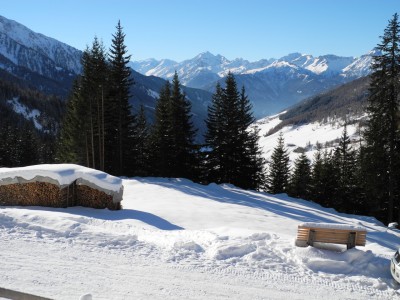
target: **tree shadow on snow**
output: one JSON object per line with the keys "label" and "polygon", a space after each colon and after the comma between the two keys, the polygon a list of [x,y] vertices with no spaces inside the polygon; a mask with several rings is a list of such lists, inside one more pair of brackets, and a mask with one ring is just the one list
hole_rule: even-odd
{"label": "tree shadow on snow", "polygon": [[102,220],[109,221],[132,220],[137,220],[157,228],[161,230],[180,230],[185,229],[172,223],[156,215],[146,212],[130,209],[123,209],[116,211],[111,211],[107,209],[98,209],[83,207],[54,208],[36,207],[29,207],[29,209],[48,211],[55,211],[65,213]]}
{"label": "tree shadow on snow", "polygon": [[[194,183],[186,179],[148,178],[134,178],[140,182],[158,185],[185,193],[192,196],[203,197],[211,200],[220,202],[246,206],[264,210],[300,222],[298,223],[309,222],[338,223],[349,223],[349,217],[368,230],[367,239],[369,242],[376,243],[388,248],[397,249],[398,237],[386,231],[387,237],[383,240],[380,232],[376,232],[376,228],[369,228],[368,223],[374,221],[369,217],[344,214],[338,212],[331,208],[326,208],[316,203],[309,201],[290,197],[285,194],[272,195],[262,192],[241,189],[229,184],[219,185],[213,183],[206,186]],[[365,224],[365,218],[370,219]],[[381,228],[386,232],[385,227]]]}
{"label": "tree shadow on snow", "polygon": [[324,211],[320,205],[309,201],[289,197],[286,195],[271,195],[266,193],[249,190],[243,190],[232,185],[218,185],[213,183],[206,186],[194,183],[186,179],[146,178],[134,178],[140,182],[158,185],[168,188],[174,189],[192,196],[197,196],[220,202],[246,206],[260,209],[272,212],[279,215],[302,222],[321,222],[332,223],[332,214]]}

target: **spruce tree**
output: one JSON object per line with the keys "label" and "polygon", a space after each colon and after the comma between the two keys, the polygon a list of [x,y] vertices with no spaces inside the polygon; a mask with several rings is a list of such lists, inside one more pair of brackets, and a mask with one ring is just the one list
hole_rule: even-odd
{"label": "spruce tree", "polygon": [[86,166],[98,169],[104,170],[104,140],[105,142],[104,126],[105,104],[104,93],[107,88],[108,68],[105,51],[101,42],[95,37],[91,48],[86,50],[83,55],[82,60],[83,72],[81,78],[79,90],[79,96],[81,100],[79,110],[81,122],[83,122],[83,129],[85,133]]}
{"label": "spruce tree", "polygon": [[67,101],[66,113],[65,114],[62,122],[60,136],[57,144],[56,157],[56,161],[60,163],[73,163],[87,166],[86,152],[85,147],[86,136],[85,135],[84,124],[85,118],[81,112],[81,105],[82,99],[80,96],[80,85],[79,80],[76,80],[72,89],[71,95]]}
{"label": "spruce tree", "polygon": [[317,142],[316,149],[317,150],[314,155],[314,159],[311,170],[311,192],[310,199],[316,202],[321,204],[321,202],[324,196],[324,192],[325,188],[324,187],[325,181],[324,183],[325,178],[324,177],[324,163],[322,151],[322,146],[321,144]]}
{"label": "spruce tree", "polygon": [[168,81],[160,92],[160,96],[156,106],[156,114],[151,136],[153,156],[153,161],[157,175],[167,177],[180,177],[196,179],[196,168],[199,163],[197,159],[197,154],[198,148],[194,142],[196,131],[191,120],[191,105],[182,92],[181,87],[176,71],[171,85]]}
{"label": "spruce tree", "polygon": [[208,116],[206,121],[207,131],[205,136],[207,153],[206,158],[206,165],[208,168],[208,181],[213,181],[219,183],[231,183],[239,187],[255,189],[259,188],[263,180],[263,164],[264,164],[258,144],[258,133],[257,129],[250,130],[249,127],[254,120],[251,110],[251,105],[243,87],[241,94],[239,93],[237,87],[235,79],[232,73],[229,73],[225,81],[225,89],[217,84],[211,105],[208,109]]}
{"label": "spruce tree", "polygon": [[130,88],[133,83],[130,69],[128,65],[131,56],[127,54],[127,49],[124,42],[125,36],[122,30],[123,29],[119,21],[116,27],[116,32],[113,36],[112,43],[110,50],[109,60],[110,68],[109,85],[110,87],[108,104],[105,108],[107,112],[105,126],[105,151],[110,155],[106,156],[110,159],[106,163],[109,168],[109,172],[115,175],[122,175],[127,173],[132,163],[129,159],[132,159],[131,150],[134,146],[134,125],[136,121],[134,116],[131,111],[131,107],[129,103],[130,92]]}
{"label": "spruce tree", "polygon": [[205,164],[207,172],[206,176],[209,182],[215,182],[219,183],[223,182],[223,173],[224,175],[222,160],[225,151],[221,145],[224,141],[225,137],[225,133],[223,125],[224,116],[223,103],[223,90],[220,84],[217,82],[215,92],[212,97],[212,102],[210,106],[208,106],[208,115],[206,121],[207,130],[205,136],[206,147],[207,151]]}
{"label": "spruce tree", "polygon": [[237,163],[240,167],[237,176],[238,185],[246,189],[255,189],[260,187],[265,181],[264,170],[265,161],[259,146],[259,130],[256,126],[250,127],[251,124],[254,123],[255,119],[252,114],[252,106],[246,94],[244,86],[242,88],[239,103],[238,117],[239,125],[238,143],[239,147],[239,154]]}
{"label": "spruce tree", "polygon": [[339,163],[339,186],[338,195],[342,203],[340,209],[341,210],[347,212],[354,212],[357,197],[356,190],[357,192],[356,166],[357,168],[356,153],[352,148],[350,139],[347,133],[347,123],[344,127],[343,133],[340,139],[338,148],[337,148]]}
{"label": "spruce tree", "polygon": [[274,149],[270,160],[269,166],[269,170],[266,183],[268,183],[266,187],[268,192],[274,194],[284,193],[287,192],[289,175],[290,170],[289,165],[289,155],[287,150],[284,144],[284,140],[282,132],[279,134],[277,146]]}
{"label": "spruce tree", "polygon": [[171,169],[172,173],[172,177],[181,177],[193,179],[196,177],[194,173],[195,167],[198,163],[196,160],[196,154],[197,150],[194,142],[196,131],[191,120],[191,103],[187,100],[185,95],[182,92],[181,85],[176,71],[172,81],[171,97],[169,103],[169,121],[171,133],[171,141],[170,148],[174,167]]}
{"label": "spruce tree", "polygon": [[81,164],[85,166],[104,170],[104,144],[105,138],[104,127],[105,103],[107,99],[105,95],[107,89],[108,69],[104,49],[101,43],[95,38],[91,48],[87,48],[84,52],[81,60],[83,68],[82,74],[74,83],[71,94],[67,103],[67,110],[62,123],[62,128],[58,144],[57,157],[57,161]]}
{"label": "spruce tree", "polygon": [[[398,149],[400,145],[399,122],[399,100],[400,86],[399,82],[400,70],[400,26],[397,12],[390,21],[384,32],[381,42],[376,48],[378,54],[373,57],[372,69],[367,110],[369,115],[367,127],[364,135],[366,143],[364,151],[364,162],[363,166],[366,180],[365,186],[369,199],[370,213],[377,215],[382,219],[384,213],[386,222],[392,222],[394,218],[395,201],[396,199],[396,206],[399,206],[399,194],[400,176],[399,171],[400,161]],[[400,208],[398,211],[398,218],[400,222]]]}
{"label": "spruce tree", "polygon": [[311,170],[310,161],[305,153],[303,153],[294,161],[294,169],[289,181],[289,195],[293,197],[305,199],[309,199],[311,192]]}
{"label": "spruce tree", "polygon": [[146,117],[143,105],[141,105],[139,112],[137,116],[137,122],[135,126],[135,139],[134,144],[135,146],[133,150],[134,164],[133,168],[135,176],[145,176],[149,175],[150,170],[149,169],[149,135],[150,135]]}
{"label": "spruce tree", "polygon": [[150,140],[150,146],[151,150],[150,157],[150,161],[152,165],[152,171],[154,176],[171,177],[171,170],[173,166],[173,157],[170,151],[170,147],[172,138],[171,126],[169,116],[169,111],[171,92],[171,87],[170,82],[167,81],[160,91],[158,100],[157,101],[155,109],[155,120],[151,129]]}

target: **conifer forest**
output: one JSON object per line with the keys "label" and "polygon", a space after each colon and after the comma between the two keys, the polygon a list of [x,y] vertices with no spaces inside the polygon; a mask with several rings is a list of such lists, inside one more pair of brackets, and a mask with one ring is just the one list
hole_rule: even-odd
{"label": "conifer forest", "polygon": [[[193,125],[191,105],[182,89],[178,73],[161,88],[151,123],[144,106],[134,110],[129,103],[131,86],[135,84],[129,65],[131,57],[124,42],[125,36],[122,25],[118,22],[108,51],[97,37],[83,53],[81,61],[82,73],[75,81],[65,103],[57,97],[47,97],[46,101],[57,103],[58,110],[53,114],[62,119],[60,129],[50,121],[47,129],[40,134],[28,128],[22,119],[16,127],[7,120],[6,108],[0,108],[0,166],[11,167],[42,163],[74,163],[104,171],[117,176],[144,176],[186,178],[202,184],[217,183],[228,183],[246,189],[260,190],[275,194],[286,193],[290,196],[315,202],[342,212],[373,216],[385,223],[400,222],[400,25],[398,14],[393,14],[376,47],[378,55],[374,56],[370,78],[366,112],[368,117],[359,148],[351,145],[346,125],[337,147],[332,151],[326,151],[320,144],[312,160],[301,152],[295,161],[290,162],[284,135],[280,135],[271,157],[267,160],[263,157],[257,127],[251,126],[255,121],[252,105],[244,86],[239,86],[233,74],[229,73],[221,84],[216,84],[205,122],[206,132],[201,143],[196,140],[197,128]],[[4,86],[1,90],[8,98],[17,87]]]}

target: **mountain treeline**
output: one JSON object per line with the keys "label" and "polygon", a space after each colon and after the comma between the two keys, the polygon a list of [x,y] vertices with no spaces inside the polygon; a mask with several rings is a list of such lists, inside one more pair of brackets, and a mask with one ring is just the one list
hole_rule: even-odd
{"label": "mountain treeline", "polygon": [[[20,85],[11,81],[0,79],[0,167],[18,167],[36,164],[54,162],[56,136],[59,131],[59,120],[61,119],[65,109],[65,104],[59,97],[46,95],[42,93]],[[34,121],[42,128],[39,129],[34,126],[32,121],[23,116],[25,107],[29,111],[36,109],[39,114],[33,117]],[[17,108],[13,107],[13,103],[19,106]]]}
{"label": "mountain treeline", "polygon": [[[360,148],[356,151],[352,148],[346,127],[335,150],[329,152],[319,147],[312,163],[303,152],[290,168],[289,158],[282,133],[268,163],[262,158],[257,128],[251,126],[254,121],[251,105],[244,87],[238,88],[235,78],[230,72],[226,77],[224,87],[217,83],[208,112],[206,123],[205,143],[199,145],[195,140],[196,129],[192,121],[191,105],[183,91],[177,74],[161,88],[155,109],[154,122],[151,126],[147,123],[143,105],[136,114],[129,105],[130,87],[134,84],[128,64],[130,57],[124,42],[125,35],[119,21],[108,53],[97,37],[84,52],[82,58],[83,72],[75,82],[68,100],[65,114],[56,147],[56,155],[51,147],[35,160],[23,159],[39,149],[29,135],[29,130],[24,130],[22,125],[9,130],[6,117],[11,107],[4,105],[0,110],[1,141],[7,141],[0,146],[0,165],[14,166],[53,160],[64,163],[75,163],[104,171],[117,176],[151,176],[188,178],[200,183],[229,183],[247,189],[263,190],[274,194],[286,193],[292,196],[310,200],[343,212],[370,215],[388,223],[400,219],[400,112],[399,108],[400,86],[400,24],[396,13],[385,30],[381,43],[377,45],[372,68],[373,72],[369,79],[369,92],[361,98],[368,97],[366,111],[369,115]],[[12,143],[20,143],[19,158],[12,161],[14,153],[10,151]],[[14,95],[8,94],[2,97],[9,100]],[[302,123],[304,115],[297,120]],[[24,101],[29,107],[29,100]],[[311,100],[308,105],[315,105]]]}
{"label": "mountain treeline", "polygon": [[372,73],[369,79],[369,87],[366,111],[368,116],[360,147],[357,152],[352,149],[346,127],[336,149],[330,152],[318,150],[312,165],[305,155],[300,155],[295,162],[293,171],[289,172],[289,161],[287,152],[282,141],[282,136],[272,156],[271,161],[267,189],[273,193],[280,193],[285,192],[293,196],[312,200],[328,207],[332,207],[343,212],[368,215],[373,216],[386,223],[397,221],[400,225],[400,54],[400,23],[397,12],[390,21],[376,49],[379,54],[373,57]]}
{"label": "mountain treeline", "polygon": [[231,183],[244,188],[260,188],[263,183],[263,172],[264,165],[258,143],[258,131],[248,129],[249,125],[254,122],[251,105],[244,88],[239,92],[233,75],[229,74],[226,79],[226,87],[217,86],[212,103],[208,110],[206,141],[204,145],[195,143],[196,130],[192,121],[191,105],[183,91],[176,72],[171,83],[167,81],[160,91],[155,110],[154,123],[150,126],[146,121],[145,110],[142,106],[137,114],[133,114],[128,101],[130,86],[135,83],[130,79],[129,58],[124,41],[125,36],[119,23],[113,37],[111,48],[107,54],[100,41],[96,37],[91,46],[84,51],[82,58],[83,73],[76,81],[67,104],[67,109],[58,144],[57,161],[75,163],[102,170],[117,176],[148,176],[181,177],[204,183],[214,182],[221,183]]}

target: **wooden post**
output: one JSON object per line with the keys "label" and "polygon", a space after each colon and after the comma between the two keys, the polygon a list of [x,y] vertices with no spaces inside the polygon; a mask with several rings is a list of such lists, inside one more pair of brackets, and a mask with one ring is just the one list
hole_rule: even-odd
{"label": "wooden post", "polygon": [[347,248],[348,249],[354,248],[356,245],[356,232],[350,232],[349,235],[348,239]]}
{"label": "wooden post", "polygon": [[315,231],[314,229],[310,229],[309,232],[308,239],[307,243],[309,244],[307,245],[313,246],[313,245],[315,238]]}

